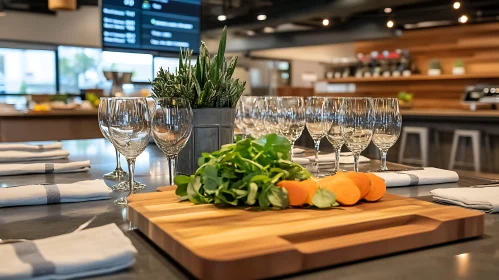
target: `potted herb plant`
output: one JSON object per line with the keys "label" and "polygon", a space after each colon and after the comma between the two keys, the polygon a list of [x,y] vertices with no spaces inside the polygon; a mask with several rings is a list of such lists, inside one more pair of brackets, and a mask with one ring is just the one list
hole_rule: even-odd
{"label": "potted herb plant", "polygon": [[452,72],[453,75],[463,75],[465,74],[465,70],[463,61],[461,60],[457,60],[455,61],[454,62]]}
{"label": "potted herb plant", "polygon": [[170,97],[181,97],[188,100],[193,110],[193,129],[188,142],[179,155],[177,166],[178,172],[189,174],[194,173],[198,167],[198,160],[204,153],[219,150],[222,145],[232,143],[233,139],[235,107],[245,87],[246,82],[231,78],[238,61],[235,55],[229,62],[225,58],[227,28],[224,27],[217,54],[211,57],[205,43],[201,42],[200,52],[195,64],[192,63],[192,49],[180,50],[178,69],[174,72],[160,68],[152,84],[152,94],[153,98]]}
{"label": "potted herb plant", "polygon": [[433,59],[435,60],[430,61],[430,63],[428,73],[429,76],[437,76],[441,75],[441,65],[439,60]]}

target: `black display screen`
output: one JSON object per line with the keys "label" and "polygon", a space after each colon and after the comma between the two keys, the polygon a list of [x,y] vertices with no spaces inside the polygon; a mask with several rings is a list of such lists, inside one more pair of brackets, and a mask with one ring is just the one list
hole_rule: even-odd
{"label": "black display screen", "polygon": [[102,36],[103,48],[116,48],[157,51],[170,52],[178,52],[180,48],[188,48],[198,52],[200,44],[200,0],[102,0]]}

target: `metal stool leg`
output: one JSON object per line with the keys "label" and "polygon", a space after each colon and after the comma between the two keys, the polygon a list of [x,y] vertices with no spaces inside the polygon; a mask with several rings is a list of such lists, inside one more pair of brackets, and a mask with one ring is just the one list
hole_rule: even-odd
{"label": "metal stool leg", "polygon": [[455,162],[455,158],[458,146],[459,140],[458,134],[454,133],[453,140],[452,144],[451,153],[449,164],[449,170],[453,170]]}
{"label": "metal stool leg", "polygon": [[406,146],[407,137],[407,133],[405,132],[403,132],[402,135],[400,149],[399,147],[398,163],[402,163],[403,158]]}
{"label": "metal stool leg", "polygon": [[429,147],[428,135],[425,131],[419,135],[420,137],[420,145],[421,155],[422,165],[423,167],[427,167],[428,165],[428,145]]}
{"label": "metal stool leg", "polygon": [[473,153],[474,163],[475,171],[477,172],[481,172],[481,164],[480,145],[480,134],[476,134],[471,137]]}

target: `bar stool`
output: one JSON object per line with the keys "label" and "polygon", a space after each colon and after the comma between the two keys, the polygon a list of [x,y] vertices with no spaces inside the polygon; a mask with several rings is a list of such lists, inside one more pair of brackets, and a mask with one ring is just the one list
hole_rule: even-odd
{"label": "bar stool", "polygon": [[[419,164],[424,167],[428,166],[428,159],[429,137],[429,128],[425,127],[417,127],[405,126],[402,131],[402,135],[398,158],[398,163],[406,163]],[[419,136],[420,142],[420,158],[418,159],[408,158],[404,158],[404,153],[405,153],[407,137],[410,134],[414,134]]]}
{"label": "bar stool", "polygon": [[[471,140],[473,156],[473,165],[475,172],[481,172],[481,153],[480,148],[481,136],[481,132],[478,130],[469,130],[455,129],[453,139],[449,164],[449,169],[453,171],[455,164],[462,166],[469,166],[472,164],[460,161],[456,163],[456,155],[459,142],[460,138],[470,138]],[[487,155],[490,157],[491,153],[490,142],[488,135],[485,135],[485,147]]]}

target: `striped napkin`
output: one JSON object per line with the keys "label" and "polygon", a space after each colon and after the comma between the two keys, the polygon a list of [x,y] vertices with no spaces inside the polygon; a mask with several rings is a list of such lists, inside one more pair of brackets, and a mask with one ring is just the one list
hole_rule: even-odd
{"label": "striped napkin", "polygon": [[0,143],[0,151],[44,151],[51,150],[62,149],[62,143],[58,142],[58,143],[39,145],[35,145],[20,143]]}
{"label": "striped napkin", "polygon": [[107,225],[53,237],[32,241],[0,245],[0,256],[2,256],[2,263],[0,267],[0,279],[61,279],[86,278],[91,276],[109,273],[121,270],[133,265],[137,251],[127,236],[120,230],[116,224]]}
{"label": "striped napkin", "polygon": [[111,189],[105,184],[104,180],[87,180],[69,184],[32,185],[28,185],[8,188],[0,188],[0,207],[32,205],[53,204],[109,199],[110,197]]}
{"label": "striped napkin", "polygon": [[459,175],[453,171],[435,168],[424,168],[424,170],[401,171],[399,172],[381,172],[373,173],[385,180],[387,187],[399,187],[406,186],[425,185],[432,184],[451,183],[459,181]]}
{"label": "striped napkin", "polygon": [[37,174],[64,173],[85,172],[90,169],[90,161],[76,161],[78,162],[60,163],[41,163],[19,164],[0,164],[0,176],[14,175],[29,174]]}
{"label": "striped napkin", "polygon": [[57,150],[38,151],[40,152],[28,151],[0,151],[0,163],[13,162],[33,161],[38,160],[44,160],[61,159],[69,157],[69,152],[61,149],[55,149]]}

